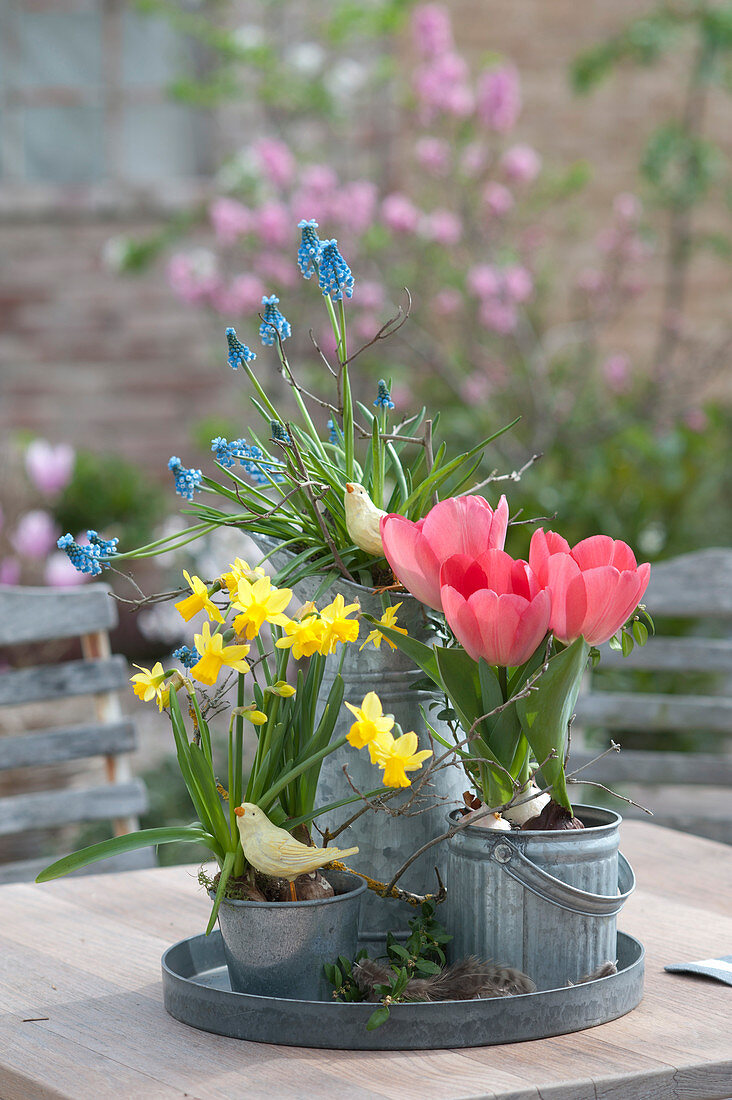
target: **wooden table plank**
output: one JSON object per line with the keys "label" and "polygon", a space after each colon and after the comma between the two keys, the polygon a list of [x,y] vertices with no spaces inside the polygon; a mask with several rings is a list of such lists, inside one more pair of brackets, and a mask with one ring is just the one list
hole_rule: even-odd
{"label": "wooden table plank", "polygon": [[[325,1051],[248,1043],[196,1031],[170,1018],[163,1009],[159,962],[163,950],[172,942],[203,930],[210,902],[196,884],[196,868],[168,868],[0,888],[0,1099],[5,1100],[95,1100],[196,1098],[206,1100],[245,1094],[249,1100],[295,1100],[312,1095],[321,1100],[384,1098],[395,1100],[716,1100],[732,1095],[729,987],[707,980],[664,973],[663,963],[730,953],[732,942],[732,852],[722,846],[634,821],[622,826],[623,847],[636,869],[639,887],[621,915],[621,926],[645,942],[647,953],[646,993],[641,1006],[628,1016],[582,1033],[527,1043],[452,1051],[359,1052]],[[21,1022],[41,1015],[49,1020]]]}

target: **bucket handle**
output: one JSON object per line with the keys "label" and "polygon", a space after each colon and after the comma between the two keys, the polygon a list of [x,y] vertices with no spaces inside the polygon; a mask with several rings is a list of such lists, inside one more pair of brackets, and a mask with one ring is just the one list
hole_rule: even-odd
{"label": "bucket handle", "polygon": [[543,900],[568,911],[584,915],[609,916],[617,914],[635,888],[635,877],[631,866],[625,856],[618,852],[618,881],[619,893],[610,896],[591,893],[567,884],[539,867],[514,845],[504,839],[493,847],[492,859],[500,865],[507,874]]}

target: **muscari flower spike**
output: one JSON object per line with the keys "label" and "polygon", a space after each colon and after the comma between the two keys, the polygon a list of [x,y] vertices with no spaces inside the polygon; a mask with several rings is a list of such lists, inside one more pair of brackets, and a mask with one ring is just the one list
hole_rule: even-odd
{"label": "muscari flower spike", "polygon": [[225,467],[230,468],[234,466],[238,460],[243,464],[242,452],[247,448],[246,442],[243,438],[235,440],[230,443],[223,437],[215,437],[211,442],[211,449],[215,454],[216,462]]}
{"label": "muscari flower spike", "polygon": [[316,266],[321,248],[321,243],[316,232],[319,224],[313,219],[299,221],[298,226],[301,230],[301,241],[297,255],[298,265],[304,278],[309,280],[316,272]]}
{"label": "muscari flower spike", "polygon": [[175,491],[180,495],[191,501],[195,492],[200,491],[202,476],[202,470],[193,468],[187,469],[183,467],[180,459],[176,456],[172,456],[168,463],[168,468],[174,473]]}
{"label": "muscari flower spike", "polygon": [[291,440],[290,436],[286,428],[279,421],[273,420],[270,423],[271,437],[274,442],[284,444],[290,444]]}
{"label": "muscari flower spike", "polygon": [[103,556],[110,556],[116,553],[117,539],[105,540],[100,538],[95,531],[91,530],[86,533],[90,545],[83,546],[78,544],[69,532],[58,539],[57,544],[58,548],[66,552],[71,562],[79,572],[93,576],[99,575],[103,569],[109,568],[109,562],[102,560]]}
{"label": "muscari flower spike", "polygon": [[320,254],[318,259],[319,271],[319,287],[324,295],[329,295],[334,301],[343,299],[343,293],[348,298],[352,297],[354,286],[354,278],[348,265],[340,253],[337,246],[337,240],[333,239],[322,243]]}
{"label": "muscari flower spike", "polygon": [[200,659],[200,655],[195,647],[190,647],[183,644],[173,652],[172,657],[181,662],[186,669],[191,669]]}
{"label": "muscari flower spike", "polygon": [[338,445],[340,442],[337,430],[334,422],[331,418],[327,421],[327,425],[329,432],[329,442],[334,445]]}
{"label": "muscari flower spike", "polygon": [[384,379],[380,379],[378,382],[378,390],[377,397],[373,404],[376,407],[380,407],[384,409],[394,409],[395,405],[391,398],[390,392]]}
{"label": "muscari flower spike", "polygon": [[275,342],[276,333],[279,335],[280,340],[284,340],[291,336],[291,326],[278,308],[279,299],[275,294],[269,297],[265,296],[261,300],[264,307],[263,319],[259,331],[260,338],[264,346],[272,346]]}
{"label": "muscari flower spike", "polygon": [[256,354],[238,340],[234,327],[228,327],[225,333],[229,350],[228,357],[228,364],[235,370],[256,359]]}

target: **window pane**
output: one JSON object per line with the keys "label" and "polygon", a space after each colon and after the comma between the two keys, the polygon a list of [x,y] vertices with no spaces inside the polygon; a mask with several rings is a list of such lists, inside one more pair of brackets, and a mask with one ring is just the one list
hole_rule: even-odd
{"label": "window pane", "polygon": [[182,36],[175,34],[168,24],[159,19],[141,16],[126,10],[123,16],[122,82],[129,86],[164,86],[180,73],[184,52]]}
{"label": "window pane", "polygon": [[102,112],[92,107],[40,107],[26,109],[23,118],[23,131],[27,178],[34,181],[65,183],[88,182],[100,179],[103,173],[104,163],[102,140]]}
{"label": "window pane", "polygon": [[18,84],[22,87],[49,87],[59,86],[80,88],[99,85],[101,80],[101,22],[99,13],[22,12],[19,21],[19,42],[21,63],[18,72]]}
{"label": "window pane", "polygon": [[196,175],[196,142],[197,120],[193,112],[188,109],[173,104],[145,105],[124,108],[120,157],[120,171],[123,176],[137,182],[152,181],[178,177],[190,177]]}

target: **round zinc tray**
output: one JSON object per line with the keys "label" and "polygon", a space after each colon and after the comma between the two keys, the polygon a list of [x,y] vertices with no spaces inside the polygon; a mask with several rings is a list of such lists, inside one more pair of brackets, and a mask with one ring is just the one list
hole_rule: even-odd
{"label": "round zinc tray", "polygon": [[172,1017],[199,1029],[244,1040],[327,1049],[432,1049],[495,1045],[542,1038],[582,1030],[620,1017],[638,1005],[643,991],[644,951],[642,944],[628,934],[618,933],[617,951],[618,973],[581,985],[517,996],[463,1001],[399,1004],[392,1007],[389,1021],[373,1031],[366,1031],[366,1023],[375,1008],[374,1004],[300,1001],[231,992],[220,933],[216,931],[209,936],[199,935],[185,939],[167,949],[162,958],[164,1005]]}

